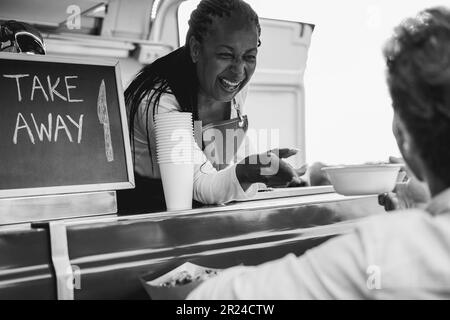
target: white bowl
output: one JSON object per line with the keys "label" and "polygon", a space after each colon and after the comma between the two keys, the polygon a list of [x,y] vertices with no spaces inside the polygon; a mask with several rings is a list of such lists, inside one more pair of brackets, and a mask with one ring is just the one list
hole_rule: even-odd
{"label": "white bowl", "polygon": [[366,164],[364,165],[355,165],[335,166],[325,167],[320,170],[326,172],[336,192],[340,194],[348,196],[353,195],[364,195],[379,194],[392,191],[395,187],[399,171],[403,164]]}

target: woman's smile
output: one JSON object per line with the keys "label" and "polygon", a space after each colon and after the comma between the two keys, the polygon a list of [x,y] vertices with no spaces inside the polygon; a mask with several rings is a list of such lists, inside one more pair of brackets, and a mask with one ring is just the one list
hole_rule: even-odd
{"label": "woman's smile", "polygon": [[251,78],[255,70],[258,42],[258,31],[255,25],[248,22],[244,16],[235,16],[233,17],[223,18],[215,17],[212,21],[209,31],[203,39],[201,43],[194,39],[191,45],[191,53],[195,60],[200,89],[200,91],[204,96],[217,102],[230,102],[236,95],[248,82]]}
{"label": "woman's smile", "polygon": [[219,83],[224,90],[230,93],[233,93],[240,89],[240,85],[244,82],[245,79],[240,80],[236,81],[229,80],[225,78],[219,77]]}

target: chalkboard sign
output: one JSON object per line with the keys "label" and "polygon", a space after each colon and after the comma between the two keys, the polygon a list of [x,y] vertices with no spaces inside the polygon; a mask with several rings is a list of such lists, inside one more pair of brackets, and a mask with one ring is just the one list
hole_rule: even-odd
{"label": "chalkboard sign", "polygon": [[122,86],[118,62],[89,61],[47,56],[34,56],[22,54],[1,53],[0,61],[0,198],[50,194],[99,191],[131,188],[134,184],[133,172]]}

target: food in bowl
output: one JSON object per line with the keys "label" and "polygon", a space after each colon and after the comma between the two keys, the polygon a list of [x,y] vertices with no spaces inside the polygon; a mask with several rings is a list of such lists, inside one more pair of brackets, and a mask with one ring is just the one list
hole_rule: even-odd
{"label": "food in bowl", "polygon": [[177,274],[172,278],[165,282],[161,283],[161,286],[166,287],[170,287],[188,284],[189,283],[197,281],[203,281],[218,274],[218,270],[206,269],[202,269],[204,270],[199,270],[196,272],[194,274],[186,270],[183,271]]}
{"label": "food in bowl", "polygon": [[380,163],[378,164],[346,165],[325,167],[320,170],[326,172],[336,192],[340,194],[348,196],[353,195],[365,195],[378,194],[392,191],[395,187],[399,172],[403,165],[401,164],[388,164]]}
{"label": "food in bowl", "polygon": [[154,272],[150,272],[149,274],[143,276],[141,280],[145,288],[151,299],[156,300],[177,300],[185,299],[190,292],[205,280],[217,275],[221,272],[221,269],[216,269],[208,267],[205,267],[188,262],[186,262],[181,265],[162,275],[156,278]]}

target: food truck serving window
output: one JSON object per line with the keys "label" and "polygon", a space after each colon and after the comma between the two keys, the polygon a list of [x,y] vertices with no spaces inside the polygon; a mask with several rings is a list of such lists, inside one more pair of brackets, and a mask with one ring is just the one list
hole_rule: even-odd
{"label": "food truck serving window", "polygon": [[121,81],[117,63],[93,62],[52,57],[0,54],[0,85],[2,94],[0,104],[0,198],[50,194],[114,190],[132,187],[134,183]]}

